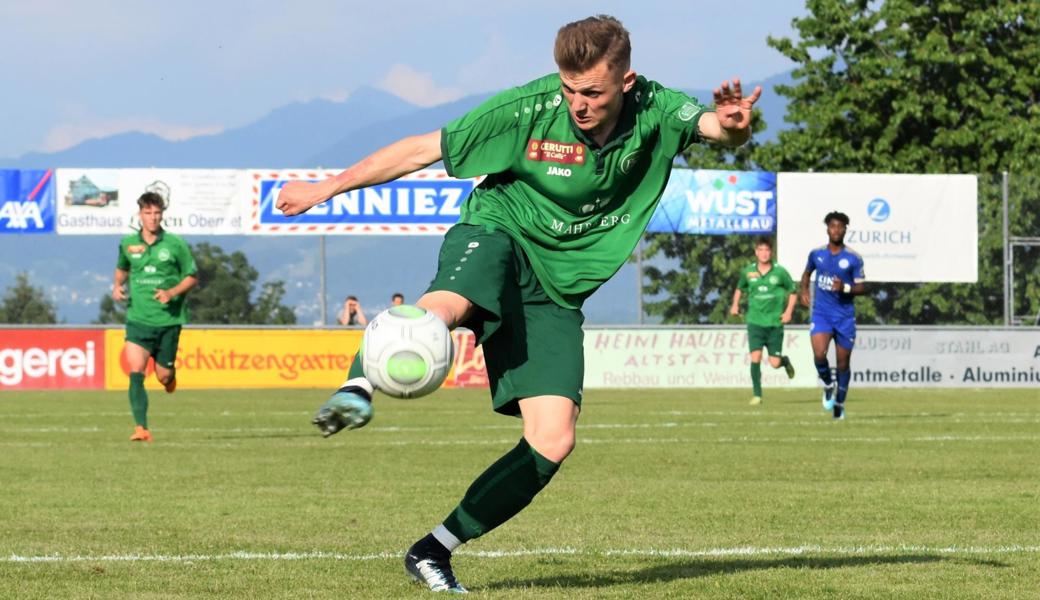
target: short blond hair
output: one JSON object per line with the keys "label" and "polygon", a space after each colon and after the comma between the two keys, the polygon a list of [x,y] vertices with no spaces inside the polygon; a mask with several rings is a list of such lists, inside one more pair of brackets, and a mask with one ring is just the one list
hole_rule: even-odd
{"label": "short blond hair", "polygon": [[608,15],[598,15],[564,25],[558,32],[555,43],[554,52],[555,61],[561,70],[575,72],[586,71],[605,59],[612,70],[628,71],[631,60],[631,46],[629,33],[618,19]]}

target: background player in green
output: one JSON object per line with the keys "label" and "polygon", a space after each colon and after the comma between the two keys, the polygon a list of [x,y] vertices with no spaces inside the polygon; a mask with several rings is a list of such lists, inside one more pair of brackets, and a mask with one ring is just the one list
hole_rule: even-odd
{"label": "background player in green", "polygon": [[[599,16],[568,24],[559,30],[553,54],[560,71],[501,93],[438,131],[406,138],[377,151],[333,178],[317,182],[290,182],[282,188],[275,206],[287,215],[298,215],[338,194],[390,181],[441,160],[452,177],[488,176],[464,202],[459,223],[446,234],[439,256],[437,275],[417,304],[439,316],[449,327],[464,326],[474,330],[484,350],[495,411],[523,417],[522,440],[476,479],[453,512],[434,530],[411,547],[405,555],[406,572],[436,591],[466,591],[456,580],[450,562],[452,549],[484,534],[518,514],[544,488],[573,449],[583,383],[582,302],[625,263],[642,234],[668,181],[674,157],[694,141],[708,140],[735,147],[749,140],[751,109],[761,90],[744,97],[738,80],[723,83],[714,93],[716,111],[708,111],[692,98],[637,75],[631,68],[629,32],[613,17]],[[372,417],[371,388],[356,357],[344,385],[320,408],[314,420],[325,435],[365,425]]]}
{"label": "background player in green", "polygon": [[[181,326],[188,320],[184,295],[197,284],[196,266],[187,243],[180,238],[163,230],[161,222],[165,206],[164,198],[155,192],[145,192],[138,200],[141,230],[124,237],[120,243],[111,296],[117,301],[128,300],[125,353],[130,369],[129,399],[136,427],[130,441],[153,441],[147,420],[148,398],[144,385],[145,372],[149,358],[154,357],[156,377],[169,394],[176,389],[175,361]],[[123,287],[129,281],[129,294]]]}
{"label": "background player in green", "polygon": [[755,243],[756,261],[743,268],[737,287],[734,292],[730,311],[732,315],[740,315],[740,301],[742,293],[747,295],[748,305],[746,320],[747,324],[753,394],[750,404],[757,405],[762,402],[761,371],[762,347],[767,349],[770,364],[774,369],[785,368],[788,378],[793,378],[796,372],[788,357],[782,354],[784,334],[784,325],[791,321],[797,297],[795,284],[788,271],[772,260],[772,240],[767,237],[758,237]]}

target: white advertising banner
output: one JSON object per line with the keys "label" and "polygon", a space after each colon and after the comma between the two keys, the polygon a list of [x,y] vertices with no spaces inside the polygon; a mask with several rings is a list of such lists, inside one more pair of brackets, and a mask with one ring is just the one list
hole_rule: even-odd
{"label": "white advertising banner", "polygon": [[[585,360],[584,388],[664,388],[747,387],[750,395],[750,381],[747,332],[745,327],[701,329],[586,329],[584,338]],[[785,331],[784,354],[789,355],[796,369],[796,377],[789,381],[783,369],[774,370],[766,365],[762,370],[762,384],[768,388],[802,388],[816,386],[816,378],[809,337],[806,329]]]}
{"label": "white advertising banner", "polygon": [[62,234],[84,235],[113,234],[123,235],[139,228],[137,198],[146,191],[156,192],[166,200],[167,207],[162,224],[166,230],[178,234],[233,235],[244,233],[244,218],[250,197],[247,174],[244,170],[222,169],[57,169],[57,233]]}
{"label": "white advertising banner", "polygon": [[931,329],[883,329],[859,328],[852,357],[852,385],[870,387],[1030,387],[1040,389],[1040,329]]}
{"label": "white advertising banner", "polygon": [[[852,357],[852,387],[1037,387],[1040,401],[1040,329],[930,328],[924,329],[859,327]],[[615,329],[586,328],[584,344],[586,364],[584,384],[586,388],[747,388],[751,387],[746,328],[727,328]],[[761,373],[765,388],[809,388],[818,386],[807,327],[789,327],[785,328],[784,351],[796,368],[796,377],[789,381],[784,372],[764,365]],[[830,364],[835,366],[832,346]]]}
{"label": "white advertising banner", "polygon": [[978,271],[977,180],[974,175],[779,173],[777,177],[777,218],[778,260],[796,276],[803,271],[809,251],[828,242],[823,217],[831,211],[844,212],[850,219],[845,244],[863,257],[867,281],[904,282],[976,282]]}

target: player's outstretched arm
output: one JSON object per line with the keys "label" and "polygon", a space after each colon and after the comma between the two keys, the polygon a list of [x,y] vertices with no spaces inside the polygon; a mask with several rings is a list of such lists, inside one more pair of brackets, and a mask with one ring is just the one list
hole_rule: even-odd
{"label": "player's outstretched arm", "polygon": [[725,81],[713,92],[716,111],[703,113],[698,122],[699,132],[704,139],[711,140],[729,147],[737,147],[747,142],[751,136],[750,122],[753,104],[759,99],[762,91],[761,86],[756,86],[751,95],[744,97],[739,78],[733,78],[732,83]]}
{"label": "player's outstretched arm", "polygon": [[790,323],[793,317],[793,312],[797,301],[795,293],[791,293],[788,298],[788,302],[784,312],[782,313],[781,318],[781,323],[786,324]]}
{"label": "player's outstretched arm", "polygon": [[799,287],[799,298],[801,303],[804,307],[809,308],[811,304],[809,290],[809,285],[811,280],[812,272],[811,270],[805,270],[802,275]]}
{"label": "player's outstretched arm", "polygon": [[318,182],[288,182],[281,189],[275,206],[287,216],[298,215],[340,193],[384,183],[424,168],[441,159],[440,130],[426,134],[408,137],[380,149],[334,177]]}

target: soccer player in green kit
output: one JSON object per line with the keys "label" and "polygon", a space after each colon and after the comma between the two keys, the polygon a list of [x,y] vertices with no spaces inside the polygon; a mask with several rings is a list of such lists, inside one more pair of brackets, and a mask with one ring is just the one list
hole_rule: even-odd
{"label": "soccer player in green kit", "polygon": [[[477,477],[458,505],[440,525],[406,551],[405,571],[434,591],[466,592],[451,570],[450,557],[454,548],[499,526],[522,510],[549,482],[574,447],[583,383],[582,303],[623,265],[641,236],[665,188],[675,156],[693,142],[711,140],[733,148],[749,140],[751,111],[762,90],[743,96],[739,81],[725,82],[714,93],[715,111],[709,111],[694,99],[639,76],[631,69],[629,32],[613,17],[598,15],[560,28],[553,53],[560,71],[499,94],[436,132],[406,138],[379,150],[338,175],[322,182],[287,182],[275,205],[287,215],[296,215],[340,193],[389,181],[442,160],[447,172],[457,178],[487,175],[462,206],[460,221],[446,235],[440,251],[437,275],[416,305],[436,314],[451,328],[462,325],[473,330],[484,349],[494,410],[523,418],[523,434],[518,444]],[[344,384],[318,411],[314,421],[325,435],[365,425],[372,417],[371,388],[356,357]]]}
{"label": "soccer player in green kit", "polygon": [[795,283],[786,269],[772,261],[772,241],[767,237],[759,237],[755,243],[756,261],[744,268],[733,296],[730,314],[740,315],[740,299],[743,292],[748,297],[747,324],[753,394],[750,404],[757,405],[762,403],[761,370],[762,347],[767,349],[771,366],[775,369],[784,367],[788,378],[793,378],[796,372],[788,357],[782,354],[784,334],[783,326],[791,321],[793,311],[797,298]]}
{"label": "soccer player in green kit", "polygon": [[[121,240],[112,289],[112,298],[117,301],[129,300],[127,311],[125,354],[129,364],[129,399],[136,426],[130,440],[151,442],[153,438],[147,422],[148,396],[144,386],[145,372],[149,358],[154,357],[155,376],[169,394],[176,389],[175,361],[181,326],[188,321],[184,295],[197,284],[196,265],[187,243],[177,236],[164,231],[161,224],[165,203],[163,197],[153,192],[145,192],[138,200],[141,231],[126,236]],[[129,281],[129,295],[123,287]]]}

